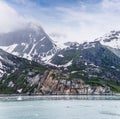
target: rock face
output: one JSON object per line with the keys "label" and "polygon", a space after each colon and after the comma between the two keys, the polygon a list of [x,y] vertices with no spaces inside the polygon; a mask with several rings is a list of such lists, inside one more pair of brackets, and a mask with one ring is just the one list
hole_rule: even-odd
{"label": "rock face", "polygon": [[86,85],[84,81],[79,79],[67,80],[61,79],[62,77],[61,78],[60,76],[60,80],[56,78],[61,74],[57,73],[60,72],[56,70],[52,70],[50,71],[46,71],[43,78],[40,79],[39,82],[37,89],[33,92],[36,94],[41,94],[45,95],[47,94],[58,95],[62,94],[60,95],[76,95],[80,94],[84,95],[89,94],[103,94],[110,93],[110,89],[109,89],[105,86],[106,87],[98,86],[93,86],[93,87],[89,85]]}

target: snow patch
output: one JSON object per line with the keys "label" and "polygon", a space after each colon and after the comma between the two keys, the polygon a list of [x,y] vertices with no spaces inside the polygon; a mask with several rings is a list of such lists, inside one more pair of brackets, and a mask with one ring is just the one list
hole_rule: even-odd
{"label": "snow patch", "polygon": [[83,49],[95,48],[93,47],[95,47],[95,43],[90,43],[88,42],[84,44]]}
{"label": "snow patch", "polygon": [[46,45],[41,45],[41,47],[44,47]]}
{"label": "snow patch", "polygon": [[42,41],[46,38],[45,36],[41,39],[39,40]]}
{"label": "snow patch", "polygon": [[32,60],[32,57],[28,54],[24,53],[23,58],[30,60]]}
{"label": "snow patch", "polygon": [[48,64],[50,60],[54,55],[55,54],[50,54],[52,55],[48,55],[44,57],[42,57],[42,61],[43,61],[47,64]]}
{"label": "snow patch", "polygon": [[0,46],[1,50],[2,48],[3,50],[9,52],[7,53],[12,53],[17,46],[19,44],[12,44],[14,45],[6,46]]}
{"label": "snow patch", "polygon": [[29,46],[29,44],[25,44],[25,47],[23,53]]}
{"label": "snow patch", "polygon": [[10,81],[8,85],[8,87],[14,87],[15,83],[14,85],[13,81]]}
{"label": "snow patch", "polygon": [[29,53],[28,52],[28,56],[30,56],[32,52],[36,45],[37,44],[33,44],[33,45]]}
{"label": "snow patch", "polygon": [[100,42],[102,45],[111,47],[116,49],[120,49],[120,39],[118,40],[115,39],[109,42],[100,41],[102,42]]}
{"label": "snow patch", "polygon": [[61,54],[58,55],[58,56],[63,58],[64,56]]}
{"label": "snow patch", "polygon": [[21,43],[22,47],[23,46],[27,45],[25,43]]}
{"label": "snow patch", "polygon": [[12,52],[13,55],[19,56],[19,53],[17,52]]}
{"label": "snow patch", "polygon": [[105,34],[104,36],[97,39],[94,41],[99,41],[102,45],[106,46],[117,49],[120,49],[120,31],[112,31],[108,34]]}
{"label": "snow patch", "polygon": [[72,71],[71,74],[77,73],[79,71]]}
{"label": "snow patch", "polygon": [[36,39],[34,37],[33,42],[36,42]]}
{"label": "snow patch", "polygon": [[58,65],[58,67],[67,67],[73,64],[72,63],[73,60],[72,60],[67,63],[63,65]]}

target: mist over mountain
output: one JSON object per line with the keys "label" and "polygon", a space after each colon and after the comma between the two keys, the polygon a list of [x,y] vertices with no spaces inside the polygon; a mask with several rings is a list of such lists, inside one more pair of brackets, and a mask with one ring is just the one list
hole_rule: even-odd
{"label": "mist over mountain", "polygon": [[2,34],[0,34],[0,48],[1,48],[6,51],[13,54],[18,56],[21,57],[26,58],[30,60],[34,60],[38,62],[41,62],[42,60],[46,61],[50,59],[48,58],[53,55],[57,50],[57,49],[56,45],[52,42],[51,38],[45,33],[41,26],[36,25],[31,23],[29,23],[29,24],[22,28],[14,31]]}

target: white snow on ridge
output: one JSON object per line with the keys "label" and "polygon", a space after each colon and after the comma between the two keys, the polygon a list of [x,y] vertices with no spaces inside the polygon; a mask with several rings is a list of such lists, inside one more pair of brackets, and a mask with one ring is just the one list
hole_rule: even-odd
{"label": "white snow on ridge", "polygon": [[88,49],[93,47],[94,48],[95,47],[95,43],[91,43],[87,42],[86,45],[85,43],[83,49]]}
{"label": "white snow on ridge", "polygon": [[120,49],[120,39],[117,40],[115,39],[109,42],[100,41],[101,44],[107,46],[118,49]]}
{"label": "white snow on ridge", "polygon": [[110,48],[120,49],[120,31],[112,31],[108,34],[104,35],[104,36],[97,39],[94,41],[100,41],[101,44],[105,46],[112,47]]}
{"label": "white snow on ridge", "polygon": [[8,46],[0,46],[0,50],[1,49],[5,51],[7,51]]}
{"label": "white snow on ridge", "polygon": [[7,48],[7,52],[11,53],[17,46],[19,44],[14,44],[12,45]]}
{"label": "white snow on ridge", "polygon": [[32,60],[32,57],[28,54],[24,53],[23,56],[23,58],[30,60]]}
{"label": "white snow on ridge", "polygon": [[19,56],[19,53],[17,52],[13,52],[11,53],[17,56]]}
{"label": "white snow on ridge", "polygon": [[18,44],[12,44],[14,45],[6,46],[0,46],[1,50],[2,48],[3,50],[9,52],[7,53],[12,53],[15,48],[16,48]]}

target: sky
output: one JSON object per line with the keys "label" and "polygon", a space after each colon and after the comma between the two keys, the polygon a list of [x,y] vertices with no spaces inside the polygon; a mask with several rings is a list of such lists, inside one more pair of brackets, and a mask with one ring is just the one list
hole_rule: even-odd
{"label": "sky", "polygon": [[60,41],[58,42],[76,41],[80,43],[87,41],[92,41],[97,38],[111,31],[116,30],[120,30],[120,0],[0,0],[0,31],[1,33],[10,31],[15,30],[24,26],[26,23],[31,22],[41,25],[44,30],[55,40]]}

